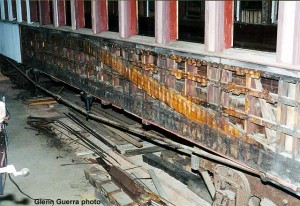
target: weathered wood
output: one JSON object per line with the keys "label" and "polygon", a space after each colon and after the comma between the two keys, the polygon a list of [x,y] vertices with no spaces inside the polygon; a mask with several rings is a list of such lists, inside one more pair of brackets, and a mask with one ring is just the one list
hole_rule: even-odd
{"label": "weathered wood", "polygon": [[126,150],[124,154],[124,155],[128,157],[130,156],[134,156],[144,154],[159,152],[166,150],[165,148],[157,146],[153,146],[151,147],[144,148],[138,149],[134,149]]}
{"label": "weathered wood", "polygon": [[213,199],[214,199],[216,191],[216,190],[212,181],[207,171],[202,171],[201,174],[204,181],[212,198]]}
{"label": "weathered wood", "polygon": [[111,179],[128,194],[132,199],[137,200],[139,196],[146,193],[144,188],[136,181],[131,178],[128,173],[123,170],[119,167],[115,166],[111,166],[109,173],[111,175]]}
{"label": "weathered wood", "polygon": [[154,170],[150,169],[147,170],[149,174],[152,179],[155,186],[160,196],[166,200],[168,200],[168,197],[165,191],[160,183],[160,182],[155,173]]}
{"label": "weathered wood", "polygon": [[134,171],[134,172],[131,173],[131,175],[132,177],[146,188],[157,194],[158,194],[158,192],[154,185],[153,186],[152,182],[150,183],[149,179],[146,178],[141,176],[139,173]]}
{"label": "weathered wood", "polygon": [[[271,106],[267,104],[266,100],[260,98],[259,101],[260,106],[262,114],[262,117],[267,120],[275,123],[276,122],[276,118],[274,113],[272,110]],[[267,139],[270,144],[275,142],[276,140],[276,132],[277,131],[266,128],[265,127],[266,135]],[[259,91],[263,91],[263,88],[260,80],[258,79],[252,79],[254,80],[255,88],[259,90]]]}
{"label": "weathered wood", "polygon": [[170,175],[189,187],[192,191],[199,195],[200,193],[202,198],[210,203],[212,203],[212,199],[208,190],[207,189],[205,184],[202,178],[182,169],[179,166],[175,165],[168,161],[164,160],[157,156],[153,154],[146,154],[144,155],[143,156],[143,161],[149,164],[150,165],[158,168],[161,169]]}
{"label": "weathered wood", "polygon": [[[105,134],[101,133],[100,134],[97,130],[93,129],[93,131],[97,137],[95,138],[99,138],[99,140],[107,146],[111,148],[117,149],[115,147],[115,145]],[[79,121],[84,122],[84,123],[87,127],[91,128],[95,127],[88,121],[85,120],[83,116],[78,113],[74,111],[71,112],[74,113],[77,119],[79,119]],[[93,135],[92,133],[91,135]]]}
{"label": "weathered wood", "polygon": [[118,136],[122,138],[129,143],[130,143],[139,148],[142,148],[143,147],[143,143],[140,142],[136,140],[124,132],[109,126],[105,125],[102,125],[107,128],[118,135]]}

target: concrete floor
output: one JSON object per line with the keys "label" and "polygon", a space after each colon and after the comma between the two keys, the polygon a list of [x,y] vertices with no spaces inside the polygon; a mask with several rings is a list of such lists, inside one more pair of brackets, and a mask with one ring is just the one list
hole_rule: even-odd
{"label": "concrete floor", "polygon": [[[6,101],[12,117],[6,122],[8,122],[9,139],[8,163],[14,165],[19,170],[26,167],[30,169],[30,175],[26,177],[15,177],[12,175],[13,178],[24,192],[34,198],[47,198],[56,201],[57,199],[70,200],[80,200],[82,196],[87,197],[95,192],[89,182],[84,178],[84,170],[88,165],[81,164],[65,166],[60,165],[65,164],[72,163],[73,154],[63,149],[60,155],[63,157],[57,159],[58,154],[58,150],[54,147],[49,138],[42,135],[37,136],[35,131],[23,128],[27,126],[27,117],[32,113],[27,105],[22,104],[20,100],[14,99],[20,91],[12,90],[12,83],[8,80],[0,80],[0,92],[6,96]],[[6,206],[15,205],[37,205],[33,201],[21,194],[12,182],[7,178],[4,195],[0,197],[0,205]]]}

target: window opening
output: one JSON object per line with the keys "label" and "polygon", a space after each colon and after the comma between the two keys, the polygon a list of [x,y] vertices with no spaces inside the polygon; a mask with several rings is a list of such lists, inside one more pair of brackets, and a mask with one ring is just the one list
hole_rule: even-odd
{"label": "window opening", "polygon": [[235,11],[234,32],[233,47],[236,47],[250,49],[276,52],[277,31],[278,9],[278,1],[235,1]]}
{"label": "window opening", "polygon": [[204,39],[205,17],[205,1],[178,1],[178,38],[180,40],[192,42],[204,43]]}
{"label": "window opening", "polygon": [[138,33],[139,35],[150,36],[154,37],[155,35],[155,1],[151,0],[147,0],[145,1],[138,1]]}
{"label": "window opening", "polygon": [[65,12],[66,22],[66,26],[70,26],[72,25],[71,22],[71,4],[70,0],[65,0]]}
{"label": "window opening", "polygon": [[85,28],[87,28],[92,29],[92,25],[91,10],[91,0],[85,0],[84,3],[84,12],[85,24]]}
{"label": "window opening", "polygon": [[118,1],[114,0],[108,0],[108,30],[111,31],[118,32],[119,30],[119,23],[118,6]]}

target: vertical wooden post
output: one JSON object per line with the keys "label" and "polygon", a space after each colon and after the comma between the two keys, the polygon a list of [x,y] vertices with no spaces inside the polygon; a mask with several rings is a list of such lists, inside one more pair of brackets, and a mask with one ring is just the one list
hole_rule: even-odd
{"label": "vertical wooden post", "polygon": [[46,25],[51,23],[50,16],[50,9],[49,0],[39,0],[39,21],[41,25]]}
{"label": "vertical wooden post", "polygon": [[22,14],[22,19],[23,21],[27,21],[27,11],[26,4],[26,0],[21,0],[21,4]]}
{"label": "vertical wooden post", "polygon": [[120,37],[123,38],[128,38],[132,36],[137,34],[137,1],[135,0],[121,0],[123,1],[118,1],[119,13],[119,29]]}
{"label": "vertical wooden post", "polygon": [[166,44],[177,39],[177,2],[174,0],[165,1],[163,0],[157,0],[159,1],[155,1],[155,35],[156,43]]}
{"label": "vertical wooden post", "polygon": [[59,1],[58,3],[59,0],[52,0],[53,16],[53,24],[54,28],[60,27],[59,26],[59,16],[58,5]]}
{"label": "vertical wooden post", "polygon": [[234,16],[234,1],[230,0],[226,0],[224,3],[224,13],[224,49],[226,49],[231,48],[233,45],[233,34]]}
{"label": "vertical wooden post", "polygon": [[75,11],[76,15],[76,27],[77,29],[82,28],[86,27],[85,26],[85,21],[84,4],[84,0],[75,0],[76,2],[75,7],[76,5],[75,9],[76,7]]}
{"label": "vertical wooden post", "polygon": [[66,24],[66,13],[65,0],[59,0],[58,5],[58,17],[59,21],[58,19],[59,26],[65,26]]}
{"label": "vertical wooden post", "polygon": [[13,20],[13,16],[12,5],[12,0],[7,0],[8,14],[8,20],[11,21]]}
{"label": "vertical wooden post", "polygon": [[16,0],[16,6],[17,18],[17,22],[22,22],[22,9],[21,0]]}
{"label": "vertical wooden post", "polygon": [[[28,0],[29,4],[29,6],[28,8],[27,6],[27,12],[31,13],[30,14],[30,18],[29,21],[27,17],[27,22],[30,23],[32,22],[30,21],[37,22],[39,21],[38,11],[39,9],[39,4],[37,0],[36,1]],[[29,8],[29,10],[28,9]]]}
{"label": "vertical wooden post", "polygon": [[5,7],[4,0],[0,0],[0,4],[1,10],[0,9],[1,15],[1,20],[5,20],[6,16],[5,11]]}
{"label": "vertical wooden post", "polygon": [[77,26],[76,19],[76,0],[70,0],[71,14],[71,24],[72,30],[76,30],[76,24]]}
{"label": "vertical wooden post", "polygon": [[300,33],[300,1],[279,1],[278,23],[277,42],[277,47],[276,54],[277,62],[291,64],[296,65],[300,64],[300,41],[299,37]]}
{"label": "vertical wooden post", "polygon": [[107,4],[107,0],[103,0],[99,1],[97,0],[92,0],[92,29],[93,33],[100,33],[108,30],[108,21]]}
{"label": "vertical wooden post", "polygon": [[229,0],[227,1],[206,1],[205,4],[205,50],[213,52],[219,52],[223,50],[232,46],[233,32],[233,0]]}

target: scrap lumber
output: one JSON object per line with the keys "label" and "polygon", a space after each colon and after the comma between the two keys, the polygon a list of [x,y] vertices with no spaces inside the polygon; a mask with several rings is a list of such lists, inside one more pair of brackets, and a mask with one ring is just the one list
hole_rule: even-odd
{"label": "scrap lumber", "polygon": [[[139,148],[143,147],[143,143],[140,142],[136,140],[122,131],[119,130],[109,126],[99,123],[97,124],[102,126],[101,127],[99,130],[102,130],[101,132],[102,137],[103,135],[103,130],[107,131],[109,131],[109,135],[115,137],[121,138],[125,140],[127,142]],[[86,124],[87,125],[91,125],[88,127],[95,128],[95,125],[90,123],[90,122],[85,120],[81,114],[73,110],[72,109],[72,113],[76,115],[76,117]],[[99,132],[95,131],[95,132],[99,134]],[[108,137],[105,139],[109,139]]]}
{"label": "scrap lumber", "polygon": [[144,154],[159,152],[167,150],[165,148],[158,146],[150,146],[152,147],[148,147],[139,149],[131,149],[125,150],[125,151],[124,155],[128,157],[133,156]]}
{"label": "scrap lumber", "polygon": [[50,97],[45,97],[43,98],[28,99],[23,103],[30,105],[30,106],[39,105],[52,104],[56,104],[57,102],[54,98]]}
{"label": "scrap lumber", "polygon": [[160,169],[164,171],[184,184],[187,185],[190,190],[191,190],[196,194],[201,197],[205,200],[210,203],[212,203],[212,199],[208,190],[205,183],[202,178],[193,174],[170,162],[163,159],[162,159],[156,155],[152,154],[147,154],[143,155],[143,161],[149,164],[150,165]]}
{"label": "scrap lumber", "polygon": [[165,191],[160,183],[160,182],[157,177],[154,171],[155,170],[149,169],[148,168],[148,172],[153,181],[154,184],[160,196],[165,199],[168,200],[168,197]]}

